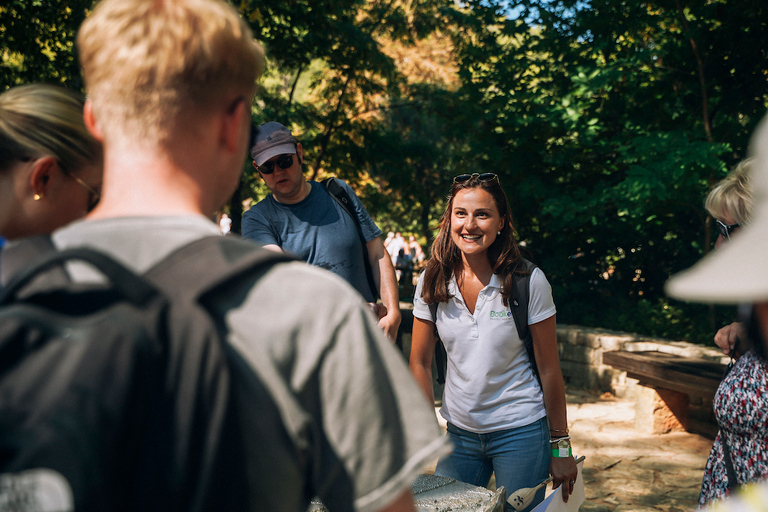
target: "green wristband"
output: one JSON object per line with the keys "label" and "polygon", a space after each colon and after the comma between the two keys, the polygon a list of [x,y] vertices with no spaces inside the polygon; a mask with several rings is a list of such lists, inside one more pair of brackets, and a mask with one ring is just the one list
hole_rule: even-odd
{"label": "green wristband", "polygon": [[552,456],[556,458],[561,458],[572,457],[572,451],[571,447],[567,447],[569,448],[559,448],[552,449]]}

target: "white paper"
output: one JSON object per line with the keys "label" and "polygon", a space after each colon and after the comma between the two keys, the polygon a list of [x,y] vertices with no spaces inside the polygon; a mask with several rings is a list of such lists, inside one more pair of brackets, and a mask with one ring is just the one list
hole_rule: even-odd
{"label": "white paper", "polygon": [[559,487],[556,489],[542,502],[538,506],[534,508],[532,512],[578,512],[579,508],[585,499],[585,491],[582,473],[583,461],[577,465],[578,469],[578,474],[573,492],[570,496],[567,503],[563,502],[562,489]]}

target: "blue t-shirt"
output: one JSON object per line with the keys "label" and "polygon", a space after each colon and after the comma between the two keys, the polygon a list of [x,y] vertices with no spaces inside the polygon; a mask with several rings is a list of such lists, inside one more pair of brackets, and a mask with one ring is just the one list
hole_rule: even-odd
{"label": "blue t-shirt", "polygon": [[[369,303],[375,300],[367,282],[362,245],[356,226],[353,220],[320,183],[310,180],[311,190],[306,198],[296,204],[283,204],[276,201],[271,194],[243,214],[241,235],[265,245],[273,244],[309,263],[335,273],[351,284]],[[382,233],[370,217],[360,200],[346,183],[337,179],[352,200],[366,241],[371,241]]]}

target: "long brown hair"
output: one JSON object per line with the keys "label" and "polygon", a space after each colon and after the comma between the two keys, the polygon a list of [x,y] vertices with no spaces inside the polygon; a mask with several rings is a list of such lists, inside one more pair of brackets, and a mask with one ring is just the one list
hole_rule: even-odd
{"label": "long brown hair", "polygon": [[440,221],[438,234],[431,247],[431,254],[426,267],[422,291],[422,296],[426,303],[446,302],[450,297],[448,290],[448,283],[461,259],[461,253],[452,240],[450,235],[452,206],[455,196],[460,190],[476,188],[481,188],[489,193],[493,198],[500,215],[504,222],[500,233],[487,251],[490,264],[496,274],[501,273],[503,304],[508,307],[513,288],[514,274],[521,259],[521,254],[516,238],[509,201],[497,177],[487,180],[480,180],[479,175],[472,175],[471,179],[458,183],[454,182],[451,188],[446,208]]}

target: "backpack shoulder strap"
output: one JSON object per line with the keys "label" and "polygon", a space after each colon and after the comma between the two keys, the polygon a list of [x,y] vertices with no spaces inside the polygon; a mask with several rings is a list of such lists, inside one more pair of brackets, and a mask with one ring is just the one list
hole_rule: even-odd
{"label": "backpack shoulder strap", "polygon": [[364,266],[369,287],[375,299],[379,297],[378,290],[376,286],[369,260],[369,255],[365,239],[359,219],[354,209],[352,201],[345,189],[339,184],[335,177],[330,177],[321,181],[322,186],[336,202],[347,212],[354,222],[362,245],[363,252]]}
{"label": "backpack shoulder strap", "polygon": [[353,206],[351,199],[344,188],[340,185],[335,177],[330,177],[321,181],[323,187],[331,196],[353,219],[356,225],[360,223]]}
{"label": "backpack shoulder strap", "polygon": [[[27,238],[17,243],[3,247],[2,258],[0,262],[0,290],[5,285],[9,284],[13,277],[17,275],[22,271],[43,260],[57,251],[49,235],[41,235]],[[57,284],[63,285],[70,281],[62,266],[51,270],[48,279],[49,284],[53,278]]]}
{"label": "backpack shoulder strap", "polygon": [[431,315],[433,323],[436,325],[436,319],[438,303],[434,302],[428,305]]}
{"label": "backpack shoulder strap", "polygon": [[108,255],[96,250],[85,247],[78,247],[58,250],[52,244],[48,246],[40,245],[41,252],[35,254],[29,265],[20,270],[0,294],[0,305],[4,304],[39,291],[47,291],[68,286],[72,284],[64,268],[64,264],[71,261],[81,261],[89,264],[101,273],[122,297],[137,305],[141,305],[157,294],[157,290],[143,279]]}
{"label": "backpack shoulder strap", "polygon": [[447,370],[447,352],[438,332],[436,319],[438,303],[434,302],[428,305],[431,314],[432,320],[435,325],[434,331],[435,341],[435,356],[434,354],[437,372],[435,377],[437,382],[440,384],[444,384]]}
{"label": "backpack shoulder strap", "polygon": [[510,306],[515,322],[518,334],[524,345],[528,354],[535,376],[540,380],[539,376],[533,348],[533,342],[528,323],[528,309],[530,294],[530,283],[531,275],[536,265],[527,259],[521,258],[516,267],[512,269],[514,280],[514,286],[512,295],[510,301]]}
{"label": "backpack shoulder strap", "polygon": [[515,319],[518,332],[521,340],[525,339],[529,336],[528,319],[528,307],[530,292],[530,281],[531,275],[536,265],[526,259],[521,258],[521,260],[513,270],[514,274],[514,287],[510,302],[511,309]]}
{"label": "backpack shoulder strap", "polygon": [[162,288],[165,292],[173,295],[183,293],[193,297],[199,297],[236,279],[246,272],[264,271],[279,262],[296,261],[285,253],[268,250],[253,242],[233,235],[213,235],[198,239],[176,250],[144,274],[149,280]]}

